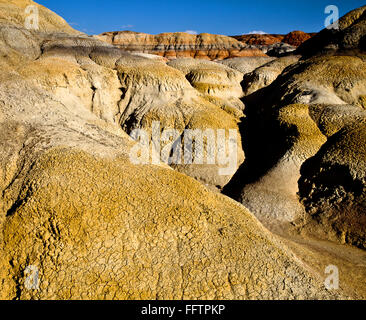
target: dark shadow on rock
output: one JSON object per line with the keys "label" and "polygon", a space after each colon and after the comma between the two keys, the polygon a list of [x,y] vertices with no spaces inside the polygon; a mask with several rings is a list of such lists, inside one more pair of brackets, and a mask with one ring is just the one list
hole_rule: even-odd
{"label": "dark shadow on rock", "polygon": [[222,193],[236,200],[240,200],[241,192],[244,186],[258,180],[270,170],[286,152],[291,144],[286,137],[290,136],[289,131],[295,128],[282,128],[277,121],[278,111],[268,103],[268,98],[273,89],[271,86],[259,90],[248,96],[242,99],[246,106],[245,113],[245,117],[241,121],[239,128],[242,139],[242,143],[245,154],[245,160],[228,184],[224,187]]}
{"label": "dark shadow on rock", "polygon": [[317,203],[326,201],[331,205],[333,200],[335,205],[340,199],[341,195],[339,192],[336,198],[335,195],[335,190],[341,188],[345,199],[352,193],[352,198],[360,197],[364,191],[363,182],[353,178],[349,169],[347,166],[334,163],[326,163],[322,160],[327,152],[328,148],[338,137],[343,132],[340,132],[329,138],[327,142],[322,146],[316,155],[305,161],[301,167],[300,172],[301,176],[298,182],[299,188],[299,195],[300,199],[304,204],[307,209]]}
{"label": "dark shadow on rock", "polygon": [[337,138],[338,134],[334,134],[315,156],[305,161],[301,168],[301,177],[298,182],[299,188],[299,194],[300,201],[304,206],[308,214],[304,227],[309,229],[310,233],[314,230],[321,230],[326,239],[330,234],[336,233],[339,242],[350,244],[358,247],[362,249],[366,249],[366,236],[365,232],[366,220],[366,204],[365,187],[364,182],[354,178],[351,173],[349,168],[345,165],[324,162],[324,156],[333,140]]}

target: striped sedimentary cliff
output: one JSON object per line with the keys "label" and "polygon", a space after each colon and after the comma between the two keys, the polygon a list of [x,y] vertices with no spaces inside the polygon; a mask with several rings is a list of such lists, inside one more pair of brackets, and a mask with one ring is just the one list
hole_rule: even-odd
{"label": "striped sedimentary cliff", "polygon": [[97,38],[122,49],[131,52],[139,52],[150,53],[162,56],[171,59],[183,57],[187,57],[210,60],[222,60],[227,58],[253,56],[266,56],[261,50],[255,47],[249,46],[231,37],[220,35],[215,35],[206,33],[195,35],[182,32],[174,33],[165,33],[154,35],[129,31],[122,31],[118,32],[107,32],[97,36]]}

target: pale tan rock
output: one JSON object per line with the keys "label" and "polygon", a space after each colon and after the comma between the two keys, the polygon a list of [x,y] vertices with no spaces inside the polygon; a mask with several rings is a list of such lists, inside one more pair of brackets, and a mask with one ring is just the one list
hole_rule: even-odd
{"label": "pale tan rock", "polygon": [[239,118],[243,115],[239,112],[244,110],[244,104],[240,99],[244,95],[242,90],[241,83],[243,76],[240,72],[223,65],[213,62],[207,61],[198,61],[194,59],[178,59],[168,63],[168,65],[181,71],[193,87],[206,96],[211,102],[216,103],[225,110],[234,114]]}
{"label": "pale tan rock", "polygon": [[[168,129],[175,129],[181,134],[182,148],[184,148],[184,130],[202,130],[211,129],[215,132],[219,129],[225,129],[228,135],[230,129],[237,130],[239,119],[242,114],[241,109],[243,105],[238,98],[227,98],[227,100],[221,100],[214,95],[208,95],[193,87],[182,72],[161,62],[134,56],[123,56],[116,63],[117,69],[125,94],[121,104],[120,124],[128,133],[134,129],[140,128],[151,131],[153,121],[159,121],[161,130]],[[185,165],[182,157],[182,165],[173,166],[178,170],[191,176],[208,185],[221,188],[229,181],[234,173],[227,175],[220,175],[218,169],[225,166],[217,165]],[[227,96],[230,92],[237,93],[241,90],[239,83],[234,81],[241,75],[235,71],[212,62],[207,62],[221,72],[216,77],[223,76],[230,85],[230,91],[224,92]],[[242,163],[244,156],[241,146],[241,139],[238,131],[237,150],[238,148],[237,167]],[[217,77],[212,85],[217,88]],[[232,106],[232,101],[237,104]]]}
{"label": "pale tan rock", "polygon": [[288,100],[294,103],[319,104],[352,104],[363,108],[362,98],[365,94],[366,80],[365,56],[361,54],[362,55],[328,56],[315,57],[301,62],[288,72],[283,78],[286,82],[287,87],[280,84],[283,89],[278,92],[278,96],[281,95],[283,100]]}
{"label": "pale tan rock", "polygon": [[[353,56],[320,56],[301,61],[288,68],[269,86],[244,99],[247,107],[247,127],[242,130],[247,138],[245,150],[246,160],[229,185],[224,188],[225,192],[244,203],[262,222],[271,227],[287,221],[313,236],[364,246],[364,236],[361,230],[364,226],[364,195],[363,182],[354,181],[355,185],[360,185],[356,197],[350,187],[348,177],[363,174],[363,166],[355,167],[354,163],[362,163],[364,156],[360,146],[363,142],[363,130],[365,123],[365,112],[362,98],[366,92],[364,57],[361,53]],[[356,138],[356,133],[348,133],[350,126],[360,135],[358,140],[346,146],[350,136]],[[331,157],[334,155],[332,162],[327,162],[326,157]],[[349,167],[355,171],[351,175]],[[358,153],[357,157],[348,155]],[[354,203],[345,199],[354,199]],[[247,137],[256,137],[251,140]]]}
{"label": "pale tan rock", "polygon": [[219,62],[221,63],[228,66],[233,69],[237,70],[242,73],[245,74],[249,73],[253,71],[263,65],[275,59],[276,58],[270,57],[236,57],[238,58],[234,58],[226,59]]}
{"label": "pale tan rock", "polygon": [[[237,173],[232,185],[227,186],[230,195],[237,190],[241,190],[235,197],[247,207],[264,223],[270,226],[275,223],[294,222],[304,216],[305,212],[298,198],[298,181],[300,177],[300,168],[305,161],[315,155],[316,153],[326,141],[326,137],[321,132],[311,116],[307,105],[288,105],[280,109],[277,117],[263,121],[263,126],[253,123],[253,129],[247,133],[249,138],[256,134],[258,140],[252,143],[257,145],[253,146],[253,150],[249,149],[247,153],[251,163],[245,162],[243,166]],[[251,116],[249,120],[256,121]],[[266,139],[266,134],[272,134]],[[260,133],[256,130],[265,130]],[[240,189],[240,180],[243,185]],[[237,180],[238,184],[233,183]]]}
{"label": "pale tan rock", "polygon": [[282,57],[269,62],[257,68],[253,71],[249,73],[245,74],[243,82],[243,90],[246,95],[250,94],[271,84],[283,71],[287,67],[295,63],[299,60],[300,56],[285,56],[287,57]]}
{"label": "pale tan rock", "polygon": [[0,0],[0,24],[4,24],[8,26],[24,28],[26,19],[30,14],[31,12],[27,13],[25,9],[29,6],[34,6],[38,9],[39,15],[39,31],[48,32],[62,32],[72,34],[81,34],[81,32],[77,31],[70,27],[64,19],[59,16],[43,6],[38,4],[33,1],[29,0]]}

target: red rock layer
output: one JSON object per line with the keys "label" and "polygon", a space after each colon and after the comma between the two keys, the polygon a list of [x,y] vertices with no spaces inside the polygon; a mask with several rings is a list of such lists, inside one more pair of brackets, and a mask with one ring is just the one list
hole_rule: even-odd
{"label": "red rock layer", "polygon": [[311,37],[316,34],[310,34],[300,31],[293,31],[288,34],[283,38],[282,42],[284,42],[297,47],[301,45],[304,42],[311,38]]}
{"label": "red rock layer", "polygon": [[250,34],[237,36],[233,36],[233,38],[239,41],[249,45],[272,45],[281,42],[289,44],[296,47],[300,46],[301,44],[316,34],[314,33],[307,33],[300,31],[293,31],[286,35],[272,34]]}
{"label": "red rock layer", "polygon": [[279,35],[261,34],[246,34],[248,35],[233,36],[233,38],[237,39],[237,40],[245,43],[251,45],[271,45],[282,41],[284,37],[283,35]]}

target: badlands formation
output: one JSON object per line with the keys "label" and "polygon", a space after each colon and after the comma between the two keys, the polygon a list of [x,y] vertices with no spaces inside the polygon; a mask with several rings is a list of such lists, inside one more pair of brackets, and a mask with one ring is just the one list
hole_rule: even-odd
{"label": "badlands formation", "polygon": [[[366,299],[365,279],[366,275],[366,148],[366,103],[365,6],[341,18],[341,29],[329,36],[323,31],[300,46],[296,53],[276,59],[262,54],[258,57],[247,57],[238,40],[211,36],[211,46],[198,49],[193,57],[207,56],[211,60],[229,59],[218,62],[193,59],[190,52],[170,61],[142,52],[127,52],[120,46],[134,46],[140,39],[136,34],[88,36],[73,29],[59,16],[29,0],[0,0],[0,136],[0,299]],[[152,134],[152,128],[158,120],[160,130],[174,128],[183,142],[188,130],[223,129],[228,137],[230,129],[237,131],[239,136],[235,146],[237,162],[233,172],[223,175],[218,174],[221,165],[152,164],[134,164],[129,156],[136,143],[130,136],[137,128]],[[338,291],[324,286],[327,265],[338,265],[341,278]],[[24,28],[25,10],[30,4],[39,8],[39,31]],[[178,34],[174,42],[184,37],[194,45],[205,37]],[[36,270],[38,278],[30,283],[29,275]],[[143,39],[155,45],[154,39],[144,35]]]}
{"label": "badlands formation", "polygon": [[226,58],[254,56],[266,56],[261,50],[255,47],[251,47],[231,37],[221,35],[203,34],[196,35],[183,32],[171,33],[165,33],[157,35],[153,35],[129,31],[120,31],[118,32],[107,32],[97,36],[96,38],[114,45],[127,52],[142,52],[159,55],[168,59],[185,58],[192,58],[210,60],[222,60]]}
{"label": "badlands formation", "polygon": [[191,58],[207,60],[222,60],[230,58],[243,57],[266,57],[267,55],[276,56],[292,52],[305,41],[311,38],[315,34],[309,34],[299,31],[295,31],[285,35],[268,35],[256,34],[237,36],[214,35],[205,33],[197,35],[183,32],[171,33],[165,33],[154,35],[129,31],[119,31],[115,32],[106,32],[95,37],[110,44],[112,44],[125,51],[130,52],[140,52],[157,55],[170,60],[180,58]]}

